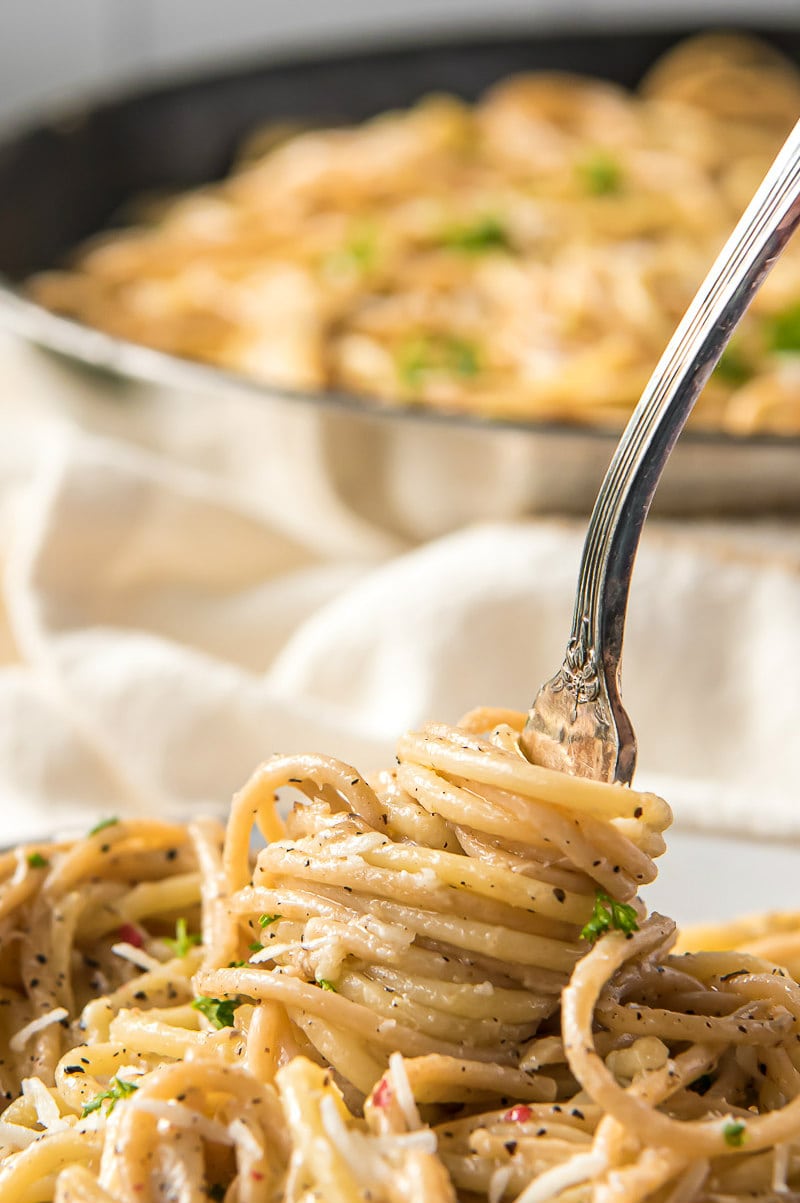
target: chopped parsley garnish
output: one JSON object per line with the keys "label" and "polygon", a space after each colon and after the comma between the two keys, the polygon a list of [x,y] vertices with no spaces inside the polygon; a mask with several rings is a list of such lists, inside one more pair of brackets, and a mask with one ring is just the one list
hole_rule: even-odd
{"label": "chopped parsley garnish", "polygon": [[370,226],[355,230],[343,245],[326,256],[322,264],[326,270],[335,274],[347,272],[368,272],[375,266],[378,250],[375,232]]}
{"label": "chopped parsley garnish", "polygon": [[282,918],[281,914],[261,914],[258,920],[259,926],[263,929]]}
{"label": "chopped parsley garnish", "polygon": [[791,306],[782,312],[763,319],[763,325],[769,350],[780,353],[800,353],[800,302]]}
{"label": "chopped parsley garnish", "polygon": [[487,215],[467,224],[450,226],[442,233],[441,242],[448,248],[468,253],[481,253],[485,251],[509,248],[509,241],[507,232],[501,221],[496,217]]}
{"label": "chopped parsley garnish", "polygon": [[753,377],[753,369],[739,346],[729,344],[723,352],[714,370],[714,374],[723,381],[732,385],[742,385]]}
{"label": "chopped parsley garnish", "polygon": [[741,1121],[729,1121],[723,1125],[722,1133],[725,1143],[730,1147],[735,1148],[739,1148],[743,1146],[746,1133],[746,1124]]}
{"label": "chopped parsley garnish", "polygon": [[191,1006],[200,1012],[218,1029],[234,1026],[234,1011],[243,1004],[242,998],[218,999],[205,996],[199,996],[192,1001]]}
{"label": "chopped parsley garnish", "polygon": [[324,990],[332,992],[337,992],[334,984],[329,979],[319,978],[317,981],[317,985]]}
{"label": "chopped parsley garnish", "polygon": [[186,957],[192,947],[199,945],[202,941],[202,937],[198,934],[188,932],[186,918],[179,918],[176,923],[176,934],[174,938],[165,938],[164,942],[171,950],[174,957],[181,958]]}
{"label": "chopped parsley garnish", "polygon": [[106,829],[119,823],[119,818],[115,817],[110,817],[99,822],[88,832],[88,836],[91,837]]}
{"label": "chopped parsley garnish", "polygon": [[139,1087],[134,1083],[115,1077],[111,1081],[108,1089],[100,1093],[82,1107],[81,1118],[85,1118],[90,1114],[101,1109],[105,1102],[109,1103],[107,1114],[111,1114],[118,1100],[130,1097]]}
{"label": "chopped parsley garnish", "polygon": [[263,951],[264,947],[258,940],[249,944],[249,951],[253,953]]}
{"label": "chopped parsley garnish", "polygon": [[474,377],[481,371],[478,350],[472,342],[452,335],[432,334],[413,338],[403,344],[398,351],[397,362],[398,375],[403,383],[411,389],[419,389],[430,375],[442,374],[464,378]]}
{"label": "chopped parsley garnish", "polygon": [[36,869],[49,867],[49,861],[40,852],[36,851],[27,855],[27,863],[30,868]]}
{"label": "chopped parsley garnish", "polygon": [[603,934],[613,929],[624,932],[628,936],[638,929],[638,922],[635,908],[631,905],[619,902],[603,890],[598,888],[596,894],[592,915],[581,931],[581,938],[593,943]]}
{"label": "chopped parsley garnish", "polygon": [[592,155],[578,163],[576,168],[578,176],[586,192],[595,196],[606,196],[616,194],[621,191],[623,180],[623,172],[619,161],[606,151],[596,151]]}

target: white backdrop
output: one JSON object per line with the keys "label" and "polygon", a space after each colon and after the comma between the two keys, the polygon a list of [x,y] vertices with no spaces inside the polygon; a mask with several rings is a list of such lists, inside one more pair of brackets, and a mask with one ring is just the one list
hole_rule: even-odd
{"label": "white backdrop", "polygon": [[114,86],[144,74],[171,72],[175,67],[225,57],[276,54],[294,47],[319,47],[347,42],[457,27],[460,31],[579,24],[612,22],[641,25],[700,24],[705,20],[767,23],[800,18],[799,0],[764,0],[756,6],[752,0],[491,0],[319,0],[21,0],[0,0],[0,121],[10,121],[73,94]]}

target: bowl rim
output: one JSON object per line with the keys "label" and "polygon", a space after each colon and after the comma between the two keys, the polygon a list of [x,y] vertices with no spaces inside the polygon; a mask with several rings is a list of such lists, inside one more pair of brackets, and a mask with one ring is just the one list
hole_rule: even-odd
{"label": "bowl rim", "polygon": [[[266,382],[240,373],[167,353],[105,332],[52,312],[28,298],[0,273],[0,325],[36,347],[68,361],[73,368],[105,371],[121,384],[145,384],[188,390],[210,395],[222,393],[275,404],[285,403],[367,419],[454,428],[467,431],[534,437],[582,438],[612,447],[617,445],[624,427],[541,418],[529,420],[449,409],[428,403],[401,403],[335,390],[323,391],[303,390]],[[753,447],[800,450],[800,433],[783,435],[771,431],[738,436],[728,431],[686,428],[682,433],[679,446],[735,449]]]}

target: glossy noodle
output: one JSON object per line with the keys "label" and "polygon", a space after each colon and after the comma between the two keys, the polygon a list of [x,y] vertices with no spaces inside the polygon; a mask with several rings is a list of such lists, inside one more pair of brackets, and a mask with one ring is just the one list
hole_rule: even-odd
{"label": "glossy noodle", "polygon": [[[697,287],[800,112],[800,72],[768,45],[744,37],[710,35],[686,42],[657,63],[635,94],[601,80],[548,72],[518,76],[496,85],[473,106],[442,95],[351,128],[272,132],[254,138],[229,178],[192,193],[139,206],[140,224],[102,236],[79,251],[68,269],[39,275],[30,282],[31,294],[48,307],[124,338],[293,389],[364,395],[377,401],[524,420],[549,419],[621,427]],[[787,251],[736,335],[691,418],[694,425],[736,433],[800,431],[800,248]]]}
{"label": "glossy noodle", "polygon": [[[354,768],[325,756],[276,757],[264,764],[234,800],[226,829],[215,822],[112,821],[77,841],[22,847],[0,858],[0,1087],[8,1103],[0,1118],[0,1196],[5,1203],[271,1203],[511,1200],[609,1203],[773,1200],[800,1187],[800,992],[789,971],[800,963],[797,922],[783,915],[770,930],[754,921],[717,933],[724,951],[675,951],[675,924],[646,910],[638,892],[652,880],[671,812],[659,797],[566,776],[528,764],[517,748],[523,715],[483,710],[454,727],[431,725],[400,740],[396,765],[368,784]],[[285,822],[277,808],[294,797]],[[254,829],[265,846],[252,853]]]}

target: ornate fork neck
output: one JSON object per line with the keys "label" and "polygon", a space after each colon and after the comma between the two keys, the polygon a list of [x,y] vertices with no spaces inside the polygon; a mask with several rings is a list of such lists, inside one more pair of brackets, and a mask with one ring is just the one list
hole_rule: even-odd
{"label": "ornate fork neck", "polygon": [[630,784],[636,764],[636,737],[620,696],[620,668],[629,585],[642,528],[659,480],[674,445],[696,401],[739,320],[800,221],[800,126],[798,122],[672,337],[623,434],[600,489],[588,527],[579,574],[572,628],[562,667],[537,694],[522,737],[522,749],[531,760],[578,775]]}

